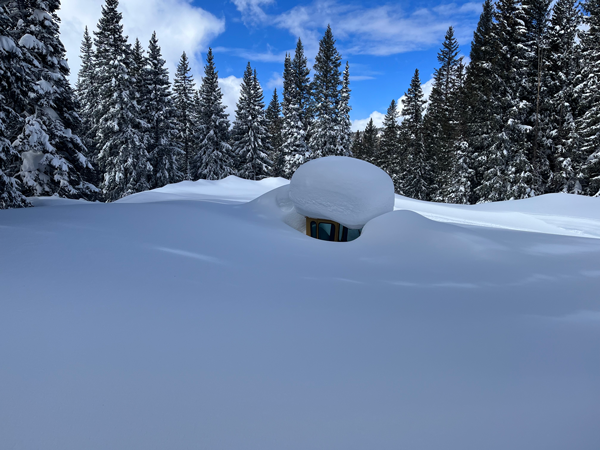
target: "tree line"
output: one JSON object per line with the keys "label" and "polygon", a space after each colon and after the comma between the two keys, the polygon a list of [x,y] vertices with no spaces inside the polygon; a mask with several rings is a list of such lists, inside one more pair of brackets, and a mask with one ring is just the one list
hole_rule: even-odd
{"label": "tree line", "polygon": [[600,0],[559,0],[552,6],[552,0],[486,0],[472,43],[468,67],[463,63],[453,29],[449,28],[438,56],[439,65],[434,74],[432,92],[426,106],[417,69],[403,100],[400,113],[395,101],[390,104],[381,130],[377,129],[371,120],[363,133],[356,133],[352,149],[355,155],[379,165],[392,176],[397,192],[418,199],[463,204],[526,198],[542,194],[560,192],[600,196],[600,98],[598,94],[600,75]]}
{"label": "tree line", "polygon": [[597,93],[600,74],[600,1],[552,0],[486,0],[472,43],[469,64],[464,64],[452,27],[448,31],[439,54],[430,97],[425,102],[418,69],[399,105],[392,101],[379,131],[371,121],[362,133],[351,134],[349,65],[343,66],[330,26],[322,37],[311,73],[300,39],[293,54],[285,55],[281,99],[276,89],[267,107],[256,71],[247,64],[232,124],[226,113],[212,50],[208,51],[202,79],[197,87],[184,52],[171,85],[156,33],[145,50],[137,38],[132,46],[124,34],[118,0],[106,0],[95,32],[85,31],[81,49],[81,65],[75,90],[68,83],[69,70],[58,30],[60,0],[3,0],[0,4],[0,208],[27,206],[26,196],[48,195],[113,201],[130,194],[184,180],[220,179],[232,174],[255,180],[274,175],[290,178],[299,165],[311,159],[331,155],[355,156],[372,162],[391,174],[397,192],[420,200],[472,203],[524,198],[552,192],[600,195],[600,97]]}
{"label": "tree line", "polygon": [[10,0],[0,5],[0,68],[2,75],[0,125],[0,208],[27,206],[26,196],[46,195],[114,201],[130,194],[185,180],[216,180],[231,175],[257,180],[270,176],[290,176],[300,164],[313,158],[330,155],[350,155],[351,136],[349,112],[349,68],[341,73],[341,60],[330,26],[321,40],[311,79],[302,43],[299,39],[294,56],[286,55],[282,101],[275,90],[269,106],[265,108],[263,92],[256,71],[248,64],[243,76],[240,95],[232,125],[223,104],[213,52],[209,49],[200,86],[195,85],[187,55],[183,53],[171,84],[156,34],[152,35],[147,49],[136,39],[132,46],[124,34],[118,0],[106,0],[96,30],[91,34],[85,29],[81,49],[81,67],[74,90],[67,80],[69,71],[59,33],[57,12],[60,0]]}

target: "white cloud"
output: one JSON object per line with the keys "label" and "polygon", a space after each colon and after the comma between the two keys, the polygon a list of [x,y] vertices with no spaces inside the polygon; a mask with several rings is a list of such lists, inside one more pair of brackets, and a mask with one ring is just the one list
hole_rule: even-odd
{"label": "white cloud", "polygon": [[366,127],[369,121],[372,119],[376,127],[381,127],[383,124],[383,120],[386,115],[374,110],[368,118],[364,119],[358,119],[352,121],[352,132],[359,131],[363,131]]}
{"label": "white cloud", "polygon": [[243,20],[246,25],[259,23],[263,21],[268,17],[261,7],[262,5],[266,5],[274,3],[274,0],[232,0],[238,10],[242,15]]}
{"label": "white cloud", "polygon": [[224,78],[219,78],[219,85],[223,94],[223,104],[227,107],[225,112],[229,114],[229,118],[232,123],[235,118],[235,114],[236,104],[239,98],[241,87],[242,78],[238,78],[232,75]]}
{"label": "white cloud", "polygon": [[279,88],[283,88],[283,78],[281,74],[277,72],[273,72],[272,75],[271,79],[266,83],[266,86],[270,89]]}
{"label": "white cloud", "polygon": [[[183,50],[190,59],[192,68],[198,81],[203,66],[200,52],[206,50],[211,40],[225,30],[225,21],[198,7],[193,6],[190,0],[121,0],[119,8],[123,15],[124,32],[132,43],[137,36],[146,48],[153,31],[157,33],[163,56],[167,62],[170,73],[172,77]],[[87,26],[92,34],[100,17],[103,0],[63,0],[59,16],[61,20],[61,38],[67,50],[71,72],[71,81],[76,79],[80,64],[80,46],[85,26]]]}
{"label": "white cloud", "polygon": [[[352,131],[363,131],[368,123],[370,119],[372,119],[376,127],[382,127],[385,114],[378,111],[374,111],[368,118],[364,119],[357,119],[352,121]],[[432,78],[425,83],[421,85],[423,92],[425,101],[428,102],[433,87],[434,79]],[[397,110],[401,115],[402,109],[402,101],[405,97],[404,95],[397,100]]]}

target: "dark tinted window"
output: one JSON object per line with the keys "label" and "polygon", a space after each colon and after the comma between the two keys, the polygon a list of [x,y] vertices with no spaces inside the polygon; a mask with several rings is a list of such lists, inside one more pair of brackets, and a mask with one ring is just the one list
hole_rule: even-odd
{"label": "dark tinted window", "polygon": [[341,226],[340,224],[339,231],[338,242],[344,242],[346,241],[347,229],[345,226]]}
{"label": "dark tinted window", "polygon": [[351,241],[356,239],[357,238],[361,235],[361,230],[357,229],[348,229],[347,234],[347,241]]}
{"label": "dark tinted window", "polygon": [[310,226],[311,233],[311,237],[316,238],[317,238],[317,225],[315,221],[311,221]]}
{"label": "dark tinted window", "polygon": [[335,227],[333,224],[327,223],[319,223],[318,228],[318,237],[320,240],[333,241],[335,240]]}

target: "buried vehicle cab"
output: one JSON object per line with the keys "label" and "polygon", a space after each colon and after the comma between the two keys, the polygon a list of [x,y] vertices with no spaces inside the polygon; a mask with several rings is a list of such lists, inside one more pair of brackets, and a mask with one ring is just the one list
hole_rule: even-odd
{"label": "buried vehicle cab", "polygon": [[332,156],[312,160],[301,166],[294,174],[290,183],[289,196],[297,212],[306,217],[306,234],[321,240],[341,242],[354,240],[359,236],[364,225],[372,219],[393,210],[395,197],[393,183],[390,177],[381,169],[367,162],[353,158]]}

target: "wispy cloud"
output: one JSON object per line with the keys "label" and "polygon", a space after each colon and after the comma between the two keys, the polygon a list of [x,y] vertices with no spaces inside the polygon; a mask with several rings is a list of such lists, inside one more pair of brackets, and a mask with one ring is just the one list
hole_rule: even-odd
{"label": "wispy cloud", "polygon": [[[206,50],[211,40],[225,30],[225,20],[217,17],[201,8],[194,6],[188,0],[121,0],[119,9],[123,14],[123,23],[125,32],[132,42],[137,36],[145,47],[153,31],[157,32],[163,55],[167,62],[172,76],[178,61],[183,51],[187,53],[198,80],[203,65],[200,52]],[[79,50],[85,26],[89,27],[90,33],[94,30],[100,17],[103,0],[63,0],[59,16],[61,20],[61,38],[67,50],[71,72],[71,80],[75,80],[80,66]]]}
{"label": "wispy cloud", "polygon": [[285,58],[285,54],[293,52],[291,49],[286,51],[274,52],[271,47],[267,47],[267,50],[263,52],[240,48],[218,47],[213,48],[214,53],[225,53],[234,55],[252,62],[256,61],[263,62],[272,62],[283,63]]}
{"label": "wispy cloud", "polygon": [[437,6],[433,8],[422,8],[408,12],[399,4],[390,4],[372,7],[366,7],[359,4],[342,4],[335,0],[316,0],[309,5],[297,6],[281,14],[269,15],[262,7],[273,3],[265,0],[233,0],[246,23],[255,26],[273,26],[287,30],[290,34],[302,38],[310,55],[315,51],[323,28],[329,24],[333,27],[335,36],[341,41],[344,54],[364,54],[385,56],[427,48],[438,44],[449,26],[455,26],[457,38],[463,42],[470,40],[473,28],[481,11],[481,3],[471,2],[460,5],[452,3]]}
{"label": "wispy cloud", "polygon": [[273,72],[271,77],[267,83],[266,82],[266,86],[270,89],[281,88],[283,88],[283,78],[281,74],[277,72]]}

